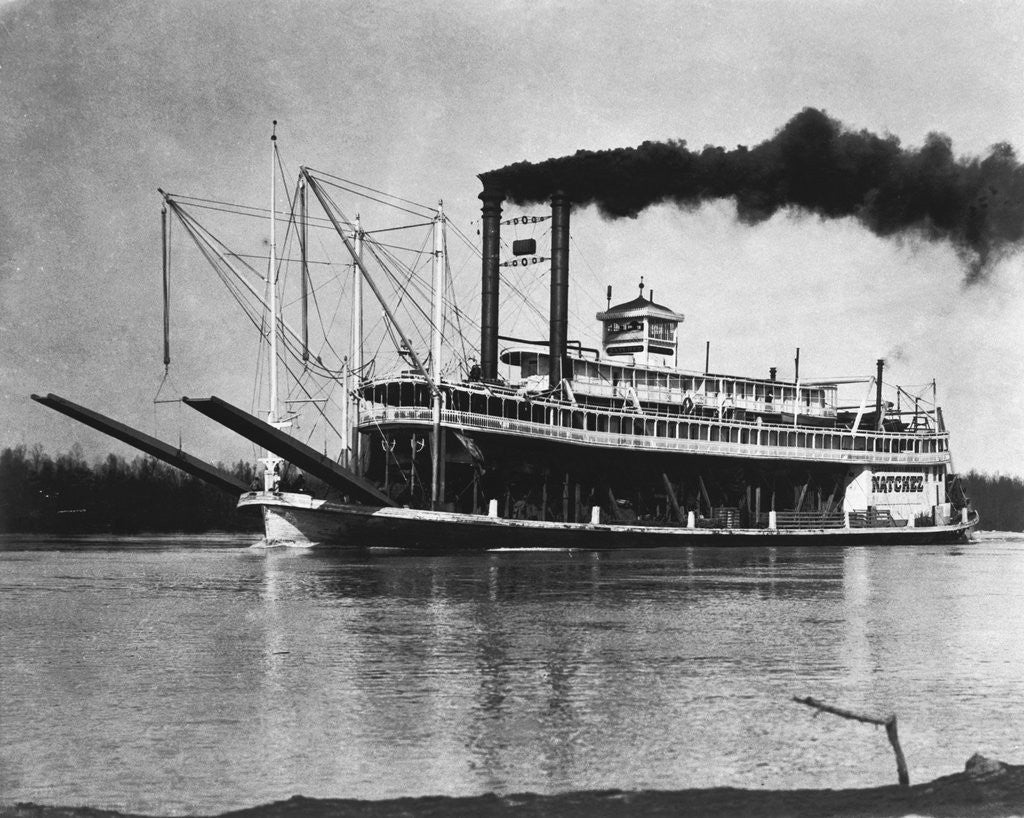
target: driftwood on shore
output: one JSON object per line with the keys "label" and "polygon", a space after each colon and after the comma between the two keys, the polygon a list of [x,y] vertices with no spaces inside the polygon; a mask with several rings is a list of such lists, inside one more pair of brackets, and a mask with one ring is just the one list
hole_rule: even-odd
{"label": "driftwood on shore", "polygon": [[889,741],[892,746],[896,758],[898,781],[901,786],[908,787],[910,783],[906,761],[899,742],[897,730],[897,717],[895,713],[885,717],[880,717],[857,713],[821,702],[811,697],[794,697],[792,700],[823,712],[827,712],[848,719],[885,727]]}

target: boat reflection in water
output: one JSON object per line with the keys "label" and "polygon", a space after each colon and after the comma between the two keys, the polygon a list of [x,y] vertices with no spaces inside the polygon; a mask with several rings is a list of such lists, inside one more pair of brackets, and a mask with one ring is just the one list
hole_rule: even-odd
{"label": "boat reflection in water", "polygon": [[[922,762],[921,734],[943,733],[942,723],[918,724],[913,718],[921,669],[941,664],[933,643],[923,647],[916,666],[907,665],[904,638],[920,638],[903,627],[905,581],[925,560],[953,560],[939,548],[926,555],[889,549],[684,549],[678,552],[598,552],[492,553],[486,557],[397,555],[349,557],[267,555],[268,576],[284,570],[292,595],[315,599],[344,620],[331,625],[332,655],[318,659],[332,669],[321,695],[338,698],[347,736],[372,743],[391,735],[398,744],[373,750],[401,768],[410,748],[444,792],[441,782],[470,779],[483,791],[621,786],[677,787],[741,781],[750,786],[773,786],[779,775],[812,786],[811,772],[825,763],[838,786],[892,778],[891,761],[873,731],[806,719],[791,710],[789,696],[808,692],[874,710],[900,711],[917,764]],[[366,761],[334,759],[343,778],[357,776]],[[913,603],[931,624],[948,612]]]}
{"label": "boat reflection in water", "polygon": [[788,788],[869,786],[894,782],[893,761],[883,733],[843,719],[813,718],[790,697],[809,695],[853,709],[900,715],[900,736],[914,783],[954,772],[975,751],[1012,761],[1020,752],[1021,684],[1024,640],[1015,624],[1015,602],[1024,573],[1024,552],[1003,541],[983,538],[969,548],[684,549],[641,552],[505,552],[425,555],[210,547],[69,547],[0,552],[5,661],[0,668],[5,743],[0,758],[5,799],[100,806],[131,812],[210,814],[292,796],[378,798],[433,794],[557,792],[585,789],[675,789],[717,786]]}

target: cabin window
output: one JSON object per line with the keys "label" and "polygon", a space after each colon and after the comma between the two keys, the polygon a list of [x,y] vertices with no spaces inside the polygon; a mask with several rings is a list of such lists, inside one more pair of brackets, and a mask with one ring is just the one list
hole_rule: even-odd
{"label": "cabin window", "polygon": [[674,333],[676,325],[674,322],[660,321],[655,321],[651,320],[649,330],[649,337],[657,340],[670,341],[674,340]]}

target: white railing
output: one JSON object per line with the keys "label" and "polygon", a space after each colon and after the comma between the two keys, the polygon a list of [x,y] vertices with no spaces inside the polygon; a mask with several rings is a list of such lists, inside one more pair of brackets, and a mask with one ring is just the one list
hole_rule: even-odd
{"label": "white railing", "polygon": [[[813,403],[809,404],[793,400],[783,400],[767,401],[763,398],[757,399],[725,392],[688,391],[676,388],[639,384],[634,386],[624,383],[619,384],[578,378],[572,382],[575,394],[614,400],[625,400],[627,386],[633,389],[640,402],[682,405],[688,397],[696,407],[717,411],[725,401],[732,408],[755,412],[783,412],[818,417],[836,417],[835,408]],[[544,391],[547,387],[546,378],[541,388],[535,391]]]}
{"label": "white railing", "polygon": [[[524,436],[596,446],[697,454],[707,454],[767,459],[792,459],[836,462],[930,464],[949,462],[949,450],[930,452],[896,451],[875,451],[868,448],[868,441],[885,440],[909,442],[910,436],[877,432],[868,434],[837,430],[813,430],[774,425],[757,425],[680,418],[676,424],[676,431],[685,426],[707,431],[710,438],[712,429],[717,429],[719,437],[744,430],[756,440],[747,443],[652,434],[631,434],[583,429],[571,426],[553,425],[460,411],[444,410],[441,414],[442,424],[460,431],[481,431]],[[383,406],[366,407],[364,415],[367,425],[407,424],[430,425],[432,421],[430,408]],[[762,439],[769,440],[772,432],[789,435],[798,432],[812,443],[805,446],[763,443]],[[850,439],[850,447],[825,448],[816,446],[826,435],[835,440]],[[655,420],[641,415],[625,415],[635,420]],[[936,440],[945,436],[931,435],[921,440]],[[854,448],[856,439],[863,441],[864,448]],[[604,417],[620,416],[600,413]]]}

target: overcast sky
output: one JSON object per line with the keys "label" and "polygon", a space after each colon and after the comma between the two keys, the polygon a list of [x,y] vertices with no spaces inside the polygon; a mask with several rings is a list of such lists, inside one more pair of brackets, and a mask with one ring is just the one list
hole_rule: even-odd
{"label": "overcast sky", "polygon": [[[127,449],[29,400],[30,392],[55,392],[167,439],[181,435],[186,449],[209,460],[247,457],[252,447],[190,411],[151,403],[163,376],[161,341],[159,188],[251,204],[265,203],[268,123],[277,118],[285,162],[313,166],[430,204],[443,197],[447,213],[467,231],[478,214],[479,173],[517,161],[668,139],[730,147],[764,141],[804,107],[818,107],[852,128],[896,135],[906,147],[920,146],[930,131],[948,134],[958,155],[981,156],[997,141],[1024,151],[1024,2],[552,2],[254,2],[32,0],[0,3],[0,446],[41,443],[53,454],[80,442],[89,458]],[[755,227],[739,225],[729,201],[689,213],[660,205],[633,219],[608,222],[589,210],[574,214],[570,336],[597,341],[593,317],[608,283],[626,300],[642,272],[660,301],[682,312],[681,363],[699,368],[710,339],[713,369],[760,375],[774,364],[788,377],[796,346],[807,377],[872,372],[878,356],[888,360],[887,380],[916,385],[936,379],[958,468],[1024,474],[1024,254],[1011,254],[979,284],[964,286],[965,271],[951,247],[912,239],[881,239],[848,219],[829,222],[785,212]],[[186,395],[216,394],[248,406],[253,369],[240,338],[248,328],[215,297],[216,278],[182,270],[177,291],[173,383]]]}

